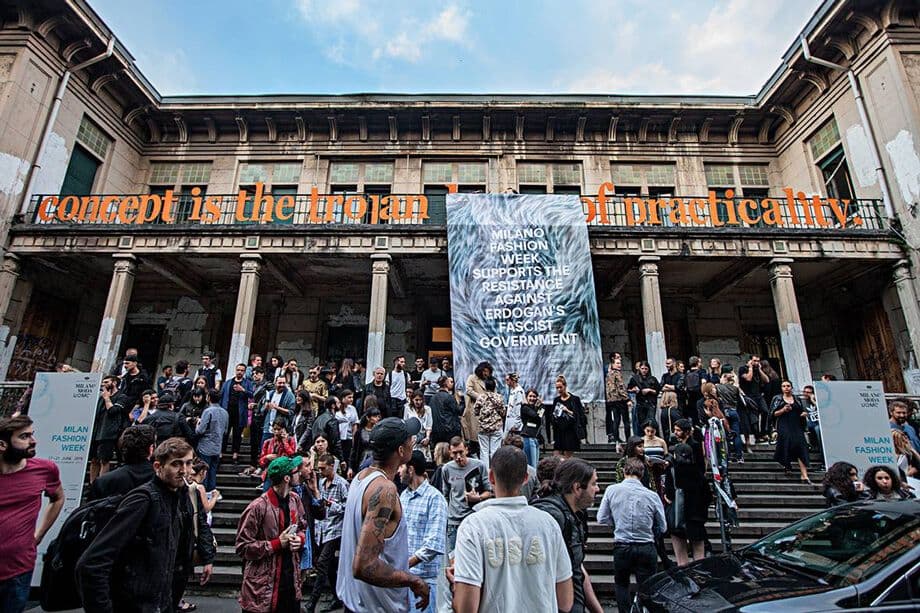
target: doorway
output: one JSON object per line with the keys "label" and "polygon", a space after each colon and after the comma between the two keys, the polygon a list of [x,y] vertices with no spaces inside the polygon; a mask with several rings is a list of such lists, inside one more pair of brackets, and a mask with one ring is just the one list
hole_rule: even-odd
{"label": "doorway", "polygon": [[117,357],[121,358],[127,348],[137,348],[140,365],[147,373],[153,382],[159,374],[159,362],[165,329],[164,325],[136,324],[126,323],[122,344]]}

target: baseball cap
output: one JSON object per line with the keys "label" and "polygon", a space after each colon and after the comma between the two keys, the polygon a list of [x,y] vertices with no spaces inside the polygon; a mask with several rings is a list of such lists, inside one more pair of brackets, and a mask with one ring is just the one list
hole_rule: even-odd
{"label": "baseball cap", "polygon": [[370,445],[373,450],[385,452],[396,450],[400,445],[404,444],[409,437],[417,435],[421,429],[421,424],[418,419],[413,418],[407,421],[394,417],[384,418],[374,426],[370,434]]}
{"label": "baseball cap", "polygon": [[269,480],[273,477],[291,474],[300,468],[303,460],[302,456],[291,457],[283,456],[272,461],[269,465],[266,473]]}
{"label": "baseball cap", "polygon": [[137,362],[138,358],[137,354],[129,354],[131,353],[124,355],[123,361]]}
{"label": "baseball cap", "polygon": [[427,469],[427,461],[424,455],[424,453],[418,450],[414,450],[412,456],[407,465],[413,468],[416,475],[423,475]]}

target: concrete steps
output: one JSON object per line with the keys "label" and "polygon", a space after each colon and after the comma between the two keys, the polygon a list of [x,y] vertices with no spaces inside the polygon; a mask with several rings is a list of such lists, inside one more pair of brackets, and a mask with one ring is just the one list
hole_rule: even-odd
{"label": "concrete steps", "polygon": [[[819,484],[824,472],[812,469],[810,476],[815,485],[801,484],[797,472],[789,476],[772,460],[773,448],[767,445],[756,445],[743,464],[730,464],[730,472],[738,497],[740,525],[732,533],[733,548],[742,547],[792,522],[824,508],[824,501]],[[237,592],[241,577],[241,559],[236,555],[234,544],[239,517],[249,502],[261,493],[261,480],[237,474],[247,466],[243,463],[234,464],[229,455],[225,455],[218,474],[218,485],[223,497],[212,514],[212,527],[218,543],[218,552],[211,584],[203,589],[195,587],[198,593],[229,595]],[[614,593],[612,569],[613,537],[609,528],[596,523],[597,505],[589,510],[589,541],[585,565],[600,596],[610,598]],[[601,492],[597,499],[598,504],[604,489],[612,482],[615,466],[620,456],[613,445],[586,445],[577,455],[597,467]],[[717,521],[711,507],[707,531],[714,553],[722,550]],[[248,458],[248,450],[244,444],[241,457]],[[818,457],[812,456],[813,467],[817,468]],[[672,547],[667,539],[665,548],[670,552]]]}

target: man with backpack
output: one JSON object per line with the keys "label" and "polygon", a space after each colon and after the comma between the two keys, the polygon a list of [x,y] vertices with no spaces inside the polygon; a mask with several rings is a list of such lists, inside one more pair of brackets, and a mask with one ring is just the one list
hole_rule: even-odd
{"label": "man with backpack", "polygon": [[137,423],[153,427],[156,432],[157,441],[161,442],[173,437],[179,437],[190,443],[193,439],[193,432],[185,419],[178,413],[173,410],[175,400],[171,395],[157,396],[152,390],[144,391],[144,395],[150,395],[152,401],[143,420],[139,419]]}
{"label": "man with backpack", "polygon": [[120,467],[101,476],[93,482],[87,500],[91,501],[98,500],[115,495],[124,495],[136,487],[150,481],[154,476],[154,470],[150,461],[155,446],[156,432],[152,426],[146,425],[135,425],[125,430],[120,437],[120,448],[125,463]]}
{"label": "man with backpack", "polygon": [[189,363],[185,360],[180,360],[176,362],[174,369],[175,373],[168,380],[163,383],[162,387],[161,394],[171,394],[176,400],[176,404],[180,407],[188,400],[188,396],[193,385],[193,381],[188,375]]}
{"label": "man with backpack", "polygon": [[[311,427],[298,442],[298,449],[308,449],[314,440],[319,436],[323,436],[328,441],[328,452],[343,461],[343,457],[338,420],[334,417],[340,406],[340,399],[333,395],[328,398],[320,407]],[[305,440],[308,435],[310,440]]]}
{"label": "man with backpack", "polygon": [[549,514],[559,526],[571,561],[574,598],[574,603],[570,613],[583,613],[588,610],[594,613],[601,613],[603,610],[593,590],[590,579],[584,567],[585,552],[584,543],[586,539],[581,521],[576,514],[591,507],[600,488],[597,484],[597,472],[590,464],[578,458],[574,458],[560,464],[554,474],[553,483],[556,493],[534,500],[531,505]]}
{"label": "man with backpack", "polygon": [[[37,546],[55,521],[64,505],[65,499],[58,468],[52,461],[35,457],[36,443],[31,418],[25,415],[0,419],[0,610],[4,613],[22,613],[27,604],[31,579],[37,557]],[[38,524],[43,494],[51,501],[41,515],[41,520]]]}
{"label": "man with backpack", "polygon": [[213,535],[202,513],[195,513],[185,484],[193,463],[193,448],[180,438],[171,438],[161,443],[154,452],[154,479],[136,488],[122,498],[110,520],[102,527],[76,563],[76,573],[83,607],[87,613],[141,612],[157,613],[176,610],[187,578],[193,566],[193,554],[197,551],[204,566],[201,579],[202,585],[209,580],[216,551]]}

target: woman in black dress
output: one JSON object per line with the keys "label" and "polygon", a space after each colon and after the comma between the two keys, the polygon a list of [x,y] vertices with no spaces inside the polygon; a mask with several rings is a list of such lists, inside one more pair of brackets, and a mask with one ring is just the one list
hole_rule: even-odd
{"label": "woman in black dress", "polygon": [[639,361],[637,373],[632,376],[627,386],[627,391],[636,394],[636,403],[633,414],[633,435],[642,437],[641,425],[650,420],[656,420],[658,394],[661,387],[656,377],[651,374],[649,362]]}
{"label": "woman in black dress", "polygon": [[560,374],[556,379],[555,385],[558,396],[553,400],[553,426],[555,431],[554,444],[554,455],[561,455],[566,458],[571,458],[574,451],[579,451],[583,430],[586,426],[586,416],[580,398],[568,392],[566,378]]}
{"label": "woman in black dress", "polygon": [[771,411],[775,421],[777,433],[777,439],[774,460],[783,465],[787,472],[791,472],[791,465],[793,461],[797,462],[802,482],[811,484],[808,474],[809,457],[802,419],[805,413],[805,409],[797,398],[793,395],[793,387],[790,381],[784,379],[781,384],[781,393],[774,397],[771,404]]}

